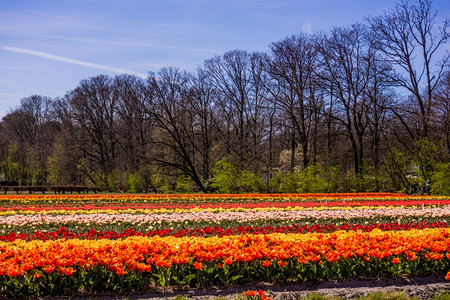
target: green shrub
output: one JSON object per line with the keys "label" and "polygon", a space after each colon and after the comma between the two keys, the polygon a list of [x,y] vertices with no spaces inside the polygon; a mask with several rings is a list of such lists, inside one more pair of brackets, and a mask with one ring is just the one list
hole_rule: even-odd
{"label": "green shrub", "polygon": [[266,186],[263,181],[261,177],[256,174],[251,172],[247,170],[243,170],[240,175],[240,190],[243,192],[256,192],[258,193],[265,192],[266,188]]}
{"label": "green shrub", "polygon": [[238,169],[235,165],[225,158],[216,163],[212,171],[214,176],[212,179],[211,187],[216,191],[220,193],[232,193],[238,191],[239,182],[238,178],[240,173]]}
{"label": "green shrub", "polygon": [[299,174],[298,179],[298,187],[296,191],[300,193],[323,193],[332,192],[336,191],[337,187],[337,169],[334,167],[324,168],[319,164],[315,165],[311,165],[306,168]]}
{"label": "green shrub", "polygon": [[187,175],[180,175],[176,177],[175,184],[175,191],[179,193],[185,193],[192,192],[192,188],[191,185],[192,179]]}
{"label": "green shrub", "polygon": [[[113,192],[123,192],[128,190],[127,185],[128,187],[128,180],[127,182],[128,177],[127,174],[122,172],[118,169],[115,169],[108,175],[107,179],[108,189]],[[99,171],[99,174],[103,174],[103,173]]]}
{"label": "green shrub", "polygon": [[437,169],[432,176],[431,183],[431,191],[433,194],[446,195],[450,195],[450,162],[446,163],[438,164]]}
{"label": "green shrub", "polygon": [[216,192],[221,193],[231,193],[264,192],[266,188],[262,177],[246,169],[242,169],[242,170],[228,159],[224,158],[216,163],[213,169],[213,176],[211,186]]}
{"label": "green shrub", "polygon": [[142,182],[140,178],[137,174],[133,174],[133,173],[128,175],[127,183],[128,185],[128,192],[135,193],[137,193],[142,192],[143,188],[143,186]]}
{"label": "green shrub", "polygon": [[300,174],[301,173],[295,172],[289,172],[285,173],[282,173],[277,176],[277,181],[279,181],[279,185],[277,191],[284,193],[296,193],[299,187],[300,178],[299,180]]}

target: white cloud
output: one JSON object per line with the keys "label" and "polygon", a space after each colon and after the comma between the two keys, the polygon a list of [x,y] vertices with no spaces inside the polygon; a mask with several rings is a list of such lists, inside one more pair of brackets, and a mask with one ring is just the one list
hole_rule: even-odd
{"label": "white cloud", "polygon": [[[6,86],[10,87],[8,86],[12,86],[12,84],[9,80],[5,80],[0,78],[0,85]],[[4,95],[4,93],[0,92],[0,95]]]}
{"label": "white cloud", "polygon": [[69,58],[58,56],[48,53],[42,52],[21,48],[13,47],[9,47],[7,46],[2,49],[9,51],[17,53],[21,53],[25,54],[32,55],[48,59],[62,62],[72,64],[79,65],[91,68],[104,70],[113,72],[118,73],[122,73],[129,74],[144,78],[147,78],[147,75],[134,72],[129,70],[113,67],[96,64]]}
{"label": "white cloud", "polygon": [[311,34],[312,32],[312,26],[311,22],[306,22],[308,23],[304,23],[301,27],[301,30],[305,33]]}
{"label": "white cloud", "polygon": [[197,48],[183,47],[173,46],[161,44],[156,44],[142,43],[134,42],[108,41],[96,39],[80,38],[53,37],[62,40],[77,42],[88,43],[93,43],[109,45],[125,46],[134,47],[145,47],[152,48],[169,49],[185,51],[194,52],[216,53],[220,50],[208,49]]}
{"label": "white cloud", "polygon": [[14,97],[18,98],[22,96],[18,94],[9,93],[6,93],[0,92],[0,96],[7,96]]}

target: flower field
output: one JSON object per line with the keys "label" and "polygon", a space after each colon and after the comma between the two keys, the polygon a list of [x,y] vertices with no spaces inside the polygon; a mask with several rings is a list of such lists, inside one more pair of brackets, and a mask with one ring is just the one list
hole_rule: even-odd
{"label": "flower field", "polygon": [[438,275],[450,279],[450,198],[377,193],[373,194],[320,194],[212,195],[0,195],[0,297],[72,295],[102,291],[117,292],[141,291],[159,287],[188,288],[192,287],[229,286],[263,281],[284,283],[329,280]]}

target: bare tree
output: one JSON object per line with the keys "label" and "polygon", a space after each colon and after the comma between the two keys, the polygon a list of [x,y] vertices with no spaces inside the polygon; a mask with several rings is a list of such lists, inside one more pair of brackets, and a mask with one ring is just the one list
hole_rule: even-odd
{"label": "bare tree", "polygon": [[370,55],[369,46],[365,38],[365,29],[361,24],[356,24],[349,28],[337,28],[333,29],[329,37],[321,41],[317,44],[321,55],[321,72],[317,73],[327,91],[337,100],[333,104],[334,110],[332,118],[344,127],[352,148],[354,171],[357,175],[362,174],[363,169],[364,149],[364,139],[368,124],[367,115],[367,111],[369,107],[369,102],[365,94],[368,87],[369,77],[369,65],[371,61],[367,56]]}
{"label": "bare tree", "polygon": [[389,120],[392,116],[388,108],[392,106],[392,102],[394,97],[394,93],[391,87],[389,80],[385,74],[391,67],[381,60],[376,49],[370,48],[369,52],[366,59],[369,60],[368,65],[368,83],[365,94],[369,101],[369,105],[367,112],[368,127],[370,139],[370,149],[372,164],[374,170],[375,182],[375,188],[377,191],[381,189],[379,180],[383,159],[382,157],[383,147],[386,148],[386,133],[389,129]]}
{"label": "bare tree", "polygon": [[129,75],[121,75],[115,77],[113,82],[114,94],[118,119],[118,127],[117,131],[118,137],[118,141],[121,151],[121,158],[119,168],[132,173],[139,171],[139,167],[148,162],[152,142],[153,122],[152,116],[146,113],[146,109],[149,104],[146,95],[146,82],[138,77]]}
{"label": "bare tree", "polygon": [[147,112],[155,121],[156,130],[154,136],[155,142],[159,148],[152,157],[153,161],[162,166],[170,167],[187,175],[193,180],[200,190],[206,193],[206,187],[205,182],[201,176],[201,168],[206,166],[197,164],[198,150],[197,135],[197,128],[196,124],[199,118],[198,112],[192,110],[190,97],[196,97],[193,94],[189,95],[190,91],[189,84],[191,80],[191,75],[185,72],[181,72],[175,68],[164,68],[159,71],[158,76],[151,74],[148,79],[149,83],[149,92],[154,104],[152,110]]}
{"label": "bare tree", "polygon": [[[204,69],[207,73],[211,83],[220,93],[220,100],[219,104],[223,115],[222,134],[226,146],[227,154],[236,154],[241,167],[260,161],[261,153],[257,151],[261,140],[261,136],[264,135],[261,125],[264,105],[263,104],[266,99],[266,91],[261,83],[261,77],[263,70],[262,64],[264,59],[260,53],[250,53],[239,50],[235,50],[226,53],[221,57],[216,57],[205,61]],[[253,167],[258,170],[258,165]]]}
{"label": "bare tree", "polygon": [[435,92],[436,105],[435,110],[436,111],[434,121],[437,126],[437,132],[439,132],[440,137],[445,143],[447,151],[447,158],[450,158],[450,71],[447,70],[444,77],[439,84]]}
{"label": "bare tree", "polygon": [[69,94],[74,126],[78,128],[75,132],[74,138],[77,139],[77,145],[82,152],[87,165],[81,164],[85,175],[90,177],[95,184],[101,183],[108,186],[107,178],[116,166],[119,135],[118,134],[118,127],[117,100],[114,94],[113,79],[105,75],[100,75],[86,80],[82,80],[79,86]]}
{"label": "bare tree", "polygon": [[[430,123],[432,111],[434,91],[442,77],[444,69],[449,60],[448,52],[442,60],[438,61],[442,47],[448,40],[450,36],[449,25],[449,20],[445,19],[440,27],[436,27],[436,13],[432,8],[432,0],[418,0],[415,4],[410,6],[408,1],[403,1],[392,10],[386,12],[381,16],[368,18],[373,34],[373,43],[383,55],[385,60],[394,67],[394,72],[387,73],[391,81],[408,92],[414,100],[414,104],[407,108],[403,105],[396,106],[393,111],[402,122],[413,139],[430,137]],[[420,126],[415,128],[414,124],[408,123],[404,118],[412,114],[412,118],[420,120]]]}
{"label": "bare tree", "polygon": [[211,174],[211,166],[213,162],[212,151],[214,145],[214,141],[219,138],[217,128],[221,125],[218,124],[217,109],[218,92],[211,84],[207,77],[207,73],[203,69],[199,68],[194,76],[191,77],[190,88],[187,97],[189,104],[188,110],[195,114],[194,122],[192,125],[195,137],[193,146],[200,157],[202,167],[201,170],[201,176],[207,190]]}
{"label": "bare tree", "polygon": [[59,125],[53,117],[53,99],[37,95],[34,95],[29,97],[21,99],[21,103],[19,107],[8,114],[2,120],[4,132],[6,136],[5,142],[15,147],[22,170],[21,183],[26,184],[37,184],[41,185],[47,183],[47,158],[52,152],[55,138],[60,129]]}
{"label": "bare tree", "polygon": [[291,169],[293,170],[296,146],[295,139],[301,145],[303,161],[302,162],[304,169],[308,166],[310,161],[311,131],[314,125],[314,112],[316,111],[314,69],[316,65],[317,55],[317,50],[310,36],[303,34],[287,38],[275,43],[271,44],[272,59],[269,64],[269,72],[276,82],[278,89],[276,93],[272,92],[272,96],[276,97],[278,108],[284,112],[291,122],[292,133],[291,154]]}

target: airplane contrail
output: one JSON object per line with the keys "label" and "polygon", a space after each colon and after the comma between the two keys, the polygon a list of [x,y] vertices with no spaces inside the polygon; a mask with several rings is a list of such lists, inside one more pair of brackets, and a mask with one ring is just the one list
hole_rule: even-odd
{"label": "airplane contrail", "polygon": [[105,70],[117,73],[121,73],[133,75],[146,79],[147,75],[139,73],[134,72],[129,70],[119,68],[107,66],[97,64],[69,58],[59,56],[48,53],[21,48],[4,46],[3,49],[9,51],[17,53],[21,53],[25,54],[32,55],[48,59],[62,62],[72,64],[84,66],[97,69]]}

